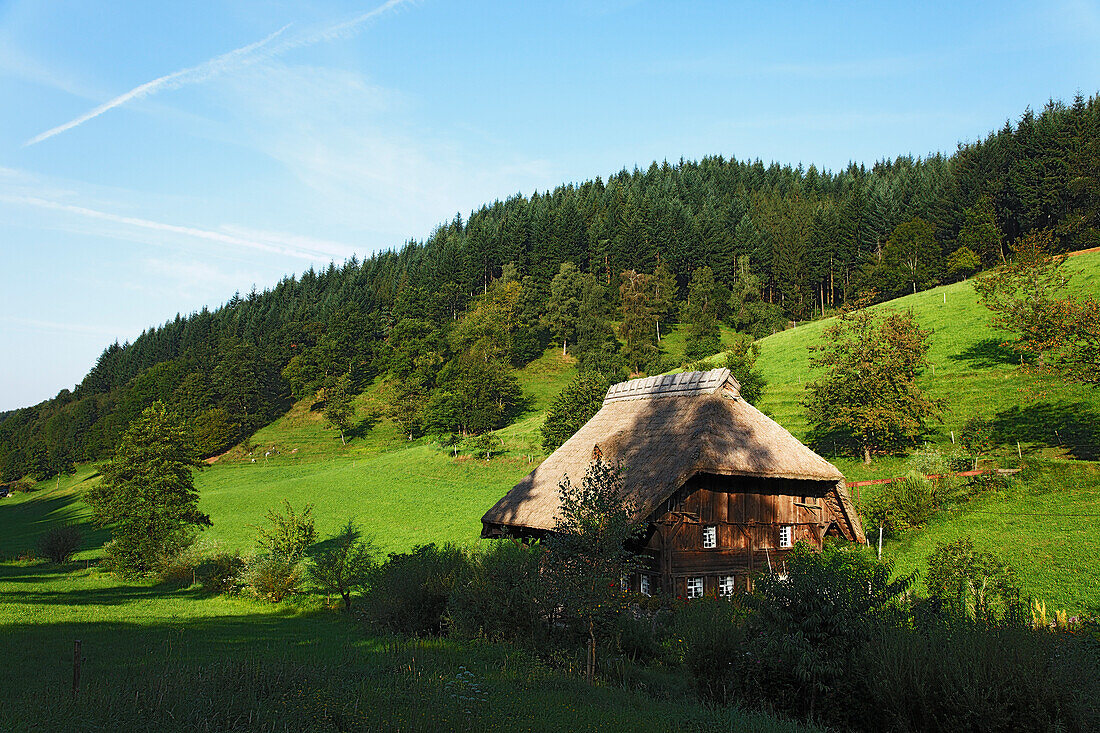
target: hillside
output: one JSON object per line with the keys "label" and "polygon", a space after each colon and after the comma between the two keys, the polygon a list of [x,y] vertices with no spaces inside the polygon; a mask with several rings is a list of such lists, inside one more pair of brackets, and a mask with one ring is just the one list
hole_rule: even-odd
{"label": "hillside", "polygon": [[[991,459],[1008,466],[1017,464],[1015,439],[1026,458],[1057,461],[1054,474],[958,505],[937,517],[928,528],[887,543],[886,554],[896,558],[900,569],[918,569],[935,543],[970,533],[979,545],[997,550],[1019,570],[1026,589],[1059,606],[1079,608],[1100,603],[1100,571],[1088,559],[1100,551],[1100,538],[1092,527],[1100,510],[1100,478],[1094,461],[1100,442],[1100,394],[1078,386],[1048,382],[1034,388],[999,347],[999,336],[989,327],[989,313],[977,303],[971,284],[962,282],[901,298],[878,307],[911,308],[924,326],[933,328],[931,360],[937,368],[923,377],[931,390],[947,398],[951,410],[931,438],[933,445],[947,450],[969,415],[980,413],[994,419],[1004,438]],[[498,434],[505,442],[503,453],[488,461],[471,457],[463,444],[455,451],[426,439],[408,441],[390,420],[374,418],[388,385],[379,381],[358,398],[359,425],[355,437],[346,447],[306,401],[254,435],[252,455],[238,447],[196,476],[203,508],[215,522],[202,541],[248,551],[254,526],[268,509],[287,499],[293,504],[313,503],[322,535],[352,516],[369,526],[383,549],[394,551],[429,542],[477,542],[481,513],[543,457],[536,435],[549,402],[576,370],[573,361],[553,347],[518,373],[521,386],[530,399],[526,413]],[[97,478],[91,468],[82,468],[74,477],[42,483],[40,490],[0,503],[0,554],[11,556],[31,547],[37,534],[52,522],[82,520],[87,516],[79,491]],[[761,339],[760,366],[769,382],[761,407],[799,437],[806,431],[798,402],[807,373],[808,346],[818,341],[824,322],[813,322]],[[851,481],[905,474],[905,458],[884,458],[867,468],[851,457],[832,458]],[[1074,288],[1095,293],[1100,283],[1100,252],[1072,258],[1067,266],[1075,271]],[[91,532],[85,557],[94,555],[103,533]],[[675,334],[665,343],[671,352],[682,347],[682,336]],[[857,493],[865,500],[875,489],[863,486]]]}

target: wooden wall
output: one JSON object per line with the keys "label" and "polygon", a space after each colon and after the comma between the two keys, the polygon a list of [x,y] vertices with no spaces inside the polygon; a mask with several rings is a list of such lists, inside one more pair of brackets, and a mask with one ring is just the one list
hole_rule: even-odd
{"label": "wooden wall", "polygon": [[[791,527],[793,545],[802,540],[819,549],[826,531],[835,518],[829,503],[823,498],[836,487],[833,483],[701,475],[693,478],[650,518],[650,532],[640,549],[648,561],[654,587],[660,584],[670,588],[678,595],[685,595],[684,583],[687,577],[704,576],[705,593],[716,592],[719,576],[737,575],[739,587],[744,587],[751,573],[769,568],[782,573],[788,549],[780,548],[780,527]],[[717,533],[717,547],[703,547],[703,529],[714,525]]]}

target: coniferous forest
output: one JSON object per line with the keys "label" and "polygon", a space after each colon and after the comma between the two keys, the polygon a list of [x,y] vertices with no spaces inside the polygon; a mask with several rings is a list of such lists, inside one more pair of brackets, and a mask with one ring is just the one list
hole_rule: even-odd
{"label": "coniferous forest", "polygon": [[1014,240],[1037,230],[1048,230],[1060,252],[1100,246],[1100,97],[1077,97],[1070,105],[1054,102],[947,156],[901,157],[835,171],[715,157],[661,164],[492,203],[440,225],[426,240],[285,279],[274,287],[148,329],[131,344],[109,345],[80,384],[38,405],[0,414],[0,481],[67,473],[75,463],[109,456],[130,423],[155,401],[163,401],[191,425],[204,454],[220,453],[277,416],[298,398],[359,391],[379,376],[393,376],[389,413],[409,435],[479,433],[505,425],[524,405],[513,371],[555,345],[578,359],[582,369],[608,377],[672,369],[659,340],[670,322],[686,329],[691,359],[717,352],[719,322],[755,339],[854,302],[880,301],[962,278],[1002,260]]}

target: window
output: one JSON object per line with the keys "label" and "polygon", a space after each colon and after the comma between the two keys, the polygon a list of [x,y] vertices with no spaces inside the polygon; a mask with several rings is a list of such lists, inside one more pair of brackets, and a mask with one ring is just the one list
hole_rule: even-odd
{"label": "window", "polygon": [[686,582],[687,598],[699,598],[703,596],[703,577],[689,577]]}
{"label": "window", "polygon": [[649,596],[651,595],[650,584],[650,579],[648,575],[642,574],[640,577],[640,592],[642,595]]}
{"label": "window", "polygon": [[733,594],[735,586],[735,576],[731,575],[721,576],[720,575],[718,583],[718,593],[720,597],[728,597]]}
{"label": "window", "polygon": [[705,526],[703,529],[703,547],[708,549],[717,547],[717,532],[715,526]]}
{"label": "window", "polygon": [[792,526],[781,526],[779,532],[779,548],[789,548],[793,546],[792,538],[793,536]]}

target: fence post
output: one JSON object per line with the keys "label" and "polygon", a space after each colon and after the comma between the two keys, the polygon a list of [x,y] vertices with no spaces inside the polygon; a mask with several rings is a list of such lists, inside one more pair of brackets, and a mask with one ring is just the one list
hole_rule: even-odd
{"label": "fence post", "polygon": [[878,559],[881,560],[882,549],[883,533],[883,527],[881,526],[879,527],[878,548]]}
{"label": "fence post", "polygon": [[1018,457],[1021,461],[1022,459],[1022,452],[1020,444],[1021,443],[1017,440],[1016,442],[1018,451]]}
{"label": "fence post", "polygon": [[75,697],[78,692],[80,682],[82,662],[82,657],[81,648],[82,644],[81,640],[75,640],[74,645],[73,670],[72,687],[72,695]]}

